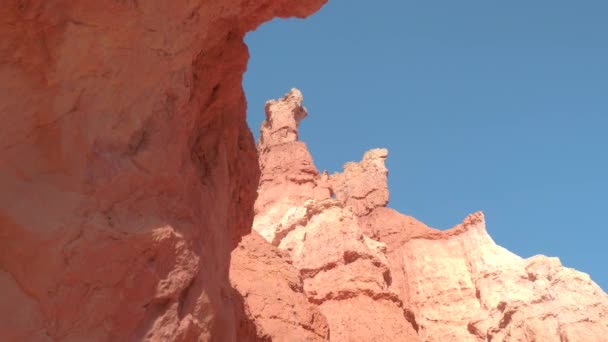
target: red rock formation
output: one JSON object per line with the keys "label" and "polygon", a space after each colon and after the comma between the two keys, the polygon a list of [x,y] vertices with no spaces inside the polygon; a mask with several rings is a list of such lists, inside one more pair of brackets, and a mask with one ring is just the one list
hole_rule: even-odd
{"label": "red rock formation", "polygon": [[[274,245],[290,253],[293,264],[302,276],[304,292],[310,302],[317,305],[328,321],[332,341],[393,341],[397,335],[413,342],[418,338],[412,322],[407,320],[412,318],[396,294],[390,291],[390,273],[384,253],[384,245],[365,236],[357,218],[358,211],[347,204],[364,203],[361,209],[387,203],[377,193],[352,182],[352,180],[368,180],[363,170],[386,175],[382,160],[387,151],[379,150],[368,153],[361,168],[354,164],[342,175],[327,176],[318,172],[304,143],[297,140],[297,124],[306,115],[300,92],[294,89],[281,100],[268,102],[266,106],[266,119],[262,126],[258,147],[261,171],[259,194],[255,207],[256,215],[253,228]],[[336,192],[337,199],[331,199],[331,184],[340,184]],[[361,178],[347,178],[351,174]],[[371,181],[370,186],[379,183]]]}
{"label": "red rock formation", "polygon": [[261,169],[261,178],[253,228],[274,245],[287,252],[302,276],[304,293],[310,303],[316,304],[327,319],[332,341],[543,341],[602,341],[608,333],[608,296],[585,274],[561,266],[558,259],[541,256],[523,259],[496,245],[486,232],[483,213],[469,215],[463,223],[447,231],[432,229],[415,219],[388,208],[387,170],[383,164],[388,152],[383,149],[368,150],[361,162],[344,164],[344,172],[330,175],[318,172],[304,143],[298,141],[297,123],[307,114],[299,91],[293,90],[280,100],[268,102],[258,147]]}
{"label": "red rock formation", "polygon": [[368,214],[377,207],[384,207],[388,204],[389,196],[387,184],[388,171],[385,166],[384,162],[388,154],[387,149],[373,149],[365,153],[361,162],[357,163],[350,162],[344,165],[344,172],[331,175],[330,180],[331,187],[336,194],[336,199],[348,206],[352,207],[357,216],[364,216]]}
{"label": "red rock formation", "polygon": [[228,341],[236,339],[234,300],[228,278],[229,256],[242,234],[249,232],[258,180],[256,151],[245,121],[245,101],[240,82],[248,59],[243,35],[274,16],[305,16],[317,10],[325,0],[264,0],[260,1],[152,0],[84,1],[6,0],[0,7],[0,233],[0,330],[0,341],[40,341],[209,340]]}
{"label": "red rock formation", "polygon": [[[260,340],[285,341],[323,341],[328,339],[329,331],[326,318],[315,306],[308,302],[303,292],[303,283],[299,272],[291,264],[288,253],[269,245],[267,241],[254,232],[244,238],[232,254],[230,277],[235,289],[244,298],[245,312],[244,323],[253,322],[255,329],[255,337]],[[250,334],[246,332],[240,336],[239,340],[243,340]]]}
{"label": "red rock formation", "polygon": [[[6,0],[0,7],[0,273],[0,341],[254,341],[258,340],[293,341],[603,341],[608,334],[608,298],[585,274],[562,267],[557,259],[538,256],[524,260],[496,245],[487,234],[482,214],[474,214],[452,230],[440,232],[387,207],[385,150],[373,150],[338,174],[319,173],[304,143],[298,141],[297,124],[306,114],[299,91],[294,90],[281,100],[269,102],[259,146],[260,180],[254,143],[245,123],[245,99],[240,85],[247,58],[243,35],[273,17],[306,16],[319,8],[325,0],[218,0],[116,0],[105,2],[86,0]],[[239,244],[241,236],[249,232],[255,212],[254,227],[269,243],[252,233]]]}

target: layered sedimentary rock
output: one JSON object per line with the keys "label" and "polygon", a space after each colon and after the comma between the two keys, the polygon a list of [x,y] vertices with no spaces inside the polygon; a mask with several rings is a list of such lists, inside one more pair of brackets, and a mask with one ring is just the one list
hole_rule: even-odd
{"label": "layered sedimentary rock", "polygon": [[561,266],[559,259],[540,256],[523,259],[495,244],[486,232],[484,215],[480,212],[470,215],[459,225],[447,231],[432,229],[415,219],[388,208],[387,170],[384,164],[388,152],[383,148],[366,151],[361,161],[344,164],[344,172],[329,175],[318,171],[305,144],[298,140],[298,123],[307,115],[300,92],[294,89],[278,101],[269,101],[266,106],[266,119],[262,125],[258,146],[261,174],[253,228],[271,244],[288,253],[287,257],[303,278],[303,294],[327,318],[330,341],[602,341],[608,333],[608,297],[586,274]]}
{"label": "layered sedimentary rock", "polygon": [[266,0],[258,1],[160,0],[138,1],[6,0],[0,9],[0,210],[0,341],[41,341],[210,340],[227,341],[236,340],[239,299],[232,290],[228,280],[229,256],[241,236],[250,230],[258,176],[257,158],[253,140],[245,122],[245,99],[240,86],[248,55],[243,39],[245,33],[276,16],[305,16],[317,10],[325,0]]}
{"label": "layered sedimentary rock", "polygon": [[[468,216],[461,224],[447,231],[433,231],[419,224],[414,234],[403,234],[401,241],[395,243],[395,236],[391,237],[391,246],[388,250],[389,263],[395,275],[394,285],[402,298],[406,298],[411,308],[415,313],[421,339],[430,341],[602,341],[608,330],[608,297],[586,274],[562,266],[557,258],[550,258],[540,255],[524,259],[495,244],[486,232],[484,216],[480,212]],[[401,231],[411,230],[411,219],[403,216],[396,222],[401,221]],[[380,219],[371,224],[379,229],[384,225],[384,220]]]}

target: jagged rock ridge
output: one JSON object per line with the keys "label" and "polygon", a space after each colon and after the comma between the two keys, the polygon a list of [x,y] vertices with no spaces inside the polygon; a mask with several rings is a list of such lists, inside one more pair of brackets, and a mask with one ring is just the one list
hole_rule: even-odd
{"label": "jagged rock ridge", "polygon": [[[344,164],[344,172],[331,175],[317,170],[305,144],[298,140],[298,124],[307,114],[300,91],[293,89],[283,98],[266,104],[266,119],[262,125],[258,146],[261,173],[253,229],[275,247],[287,253],[282,257],[300,276],[298,300],[304,297],[326,317],[330,341],[569,341],[602,341],[608,333],[608,297],[586,274],[561,266],[559,259],[540,256],[523,259],[495,244],[486,231],[482,212],[471,214],[459,225],[447,231],[432,229],[415,219],[388,208],[387,170],[384,164],[388,152],[383,148],[367,151],[360,162]],[[276,340],[297,340],[299,334],[275,336]],[[264,282],[271,283],[273,279],[272,273],[263,275]],[[316,340],[328,338],[318,334]]]}

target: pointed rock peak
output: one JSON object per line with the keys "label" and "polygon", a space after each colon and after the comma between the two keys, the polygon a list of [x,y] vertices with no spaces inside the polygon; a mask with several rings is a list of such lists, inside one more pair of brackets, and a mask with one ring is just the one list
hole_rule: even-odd
{"label": "pointed rock peak", "polygon": [[301,120],[307,116],[307,112],[306,108],[302,106],[303,98],[302,94],[297,88],[292,88],[282,99],[276,100],[268,100],[265,107],[266,119],[262,124],[260,131],[260,136],[258,145],[258,149],[262,151],[271,147],[299,140],[298,139],[298,127]]}
{"label": "pointed rock peak", "polygon": [[462,224],[465,229],[467,229],[474,226],[480,226],[485,227],[485,217],[482,211],[477,211],[477,212],[470,214],[463,220]]}
{"label": "pointed rock peak", "polygon": [[379,169],[387,172],[388,170],[386,169],[385,162],[388,155],[388,150],[384,148],[378,148],[370,150],[365,153],[361,162],[362,164],[366,163],[370,165],[373,165]]}
{"label": "pointed rock peak", "polygon": [[[258,197],[255,204],[255,212],[269,222],[274,222],[281,217],[290,206],[302,206],[306,200],[313,199],[320,200],[330,198],[332,193],[327,176],[321,176],[315,166],[311,155],[305,143],[298,140],[298,124],[307,114],[306,110],[302,105],[302,94],[298,89],[293,89],[281,99],[268,101],[266,105],[266,119],[261,125],[258,145],[260,172],[260,181],[258,189]],[[283,203],[280,210],[276,210],[280,206],[276,203]],[[274,210],[272,214],[267,210]]]}
{"label": "pointed rock peak", "polygon": [[364,153],[363,157],[360,162],[349,162],[343,165],[344,174],[349,173],[367,173],[365,174],[376,173],[385,174],[385,178],[388,171],[385,165],[385,162],[388,155],[388,150],[384,148],[378,148],[372,149]]}
{"label": "pointed rock peak", "polygon": [[478,211],[468,215],[461,223],[450,229],[443,232],[448,236],[459,235],[472,230],[476,230],[482,232],[487,236],[485,221],[485,217],[482,211]]}
{"label": "pointed rock peak", "polygon": [[292,88],[289,92],[285,94],[282,100],[282,101],[287,102],[296,103],[297,105],[301,105],[303,101],[303,96],[300,90],[296,88]]}
{"label": "pointed rock peak", "polygon": [[485,222],[485,217],[482,211],[478,211],[468,215],[462,222],[447,230],[441,230],[431,229],[423,234],[424,238],[435,240],[447,239],[470,232],[477,233],[476,235],[489,239],[493,245],[494,244],[487,232]]}
{"label": "pointed rock peak", "polygon": [[367,151],[364,155],[363,157],[363,161],[367,161],[384,160],[387,158],[388,154],[388,150],[385,148],[375,148],[377,149],[372,149]]}

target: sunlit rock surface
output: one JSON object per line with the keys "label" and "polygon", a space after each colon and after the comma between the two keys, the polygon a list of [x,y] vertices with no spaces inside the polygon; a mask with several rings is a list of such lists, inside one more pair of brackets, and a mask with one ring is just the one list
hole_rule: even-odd
{"label": "sunlit rock surface", "polygon": [[[300,120],[306,116],[306,110],[302,105],[302,94],[293,88],[284,98],[276,101],[269,101],[266,106],[266,119],[262,125],[258,147],[261,172],[253,229],[260,233],[266,240],[289,254],[294,266],[302,276],[304,293],[309,301],[317,306],[328,320],[331,341],[392,341],[397,337],[413,341],[418,340],[410,312],[405,309],[401,300],[390,288],[391,280],[384,245],[367,237],[360,226],[356,210],[346,204],[346,200],[359,201],[358,194],[368,189],[361,189],[345,176],[335,175],[331,176],[318,172],[305,144],[298,140],[297,126]],[[386,177],[383,161],[386,151],[379,150],[368,154],[360,168],[353,164],[351,172],[364,181],[366,168]],[[367,200],[364,195],[362,209],[387,203],[382,200]],[[340,193],[333,198],[332,183],[341,183]]]}
{"label": "sunlit rock surface", "polygon": [[603,341],[608,334],[608,297],[586,274],[561,266],[558,259],[539,255],[525,260],[495,244],[486,231],[484,215],[480,212],[471,214],[459,225],[447,231],[432,229],[415,219],[388,208],[387,170],[384,163],[388,153],[385,149],[374,149],[365,153],[361,161],[345,163],[343,172],[331,175],[317,170],[305,144],[298,140],[298,124],[307,114],[300,91],[293,89],[280,100],[268,102],[258,145],[261,173],[253,228],[271,244],[286,252],[303,279],[304,294],[310,303],[317,305],[327,319],[331,341],[582,341]]}

